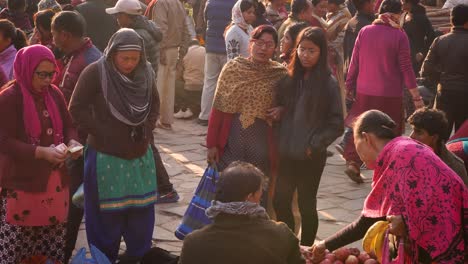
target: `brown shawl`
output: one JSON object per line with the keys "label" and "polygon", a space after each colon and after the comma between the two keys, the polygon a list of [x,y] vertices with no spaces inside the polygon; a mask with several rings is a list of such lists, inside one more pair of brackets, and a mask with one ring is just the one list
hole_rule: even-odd
{"label": "brown shawl", "polygon": [[243,128],[247,128],[254,123],[256,117],[266,121],[266,111],[273,106],[274,88],[280,79],[282,79],[287,73],[286,67],[277,62],[271,61],[265,64],[260,64],[253,62],[249,59],[237,57],[226,64],[221,73],[218,82],[213,107],[220,111],[227,113],[240,113],[240,120]]}

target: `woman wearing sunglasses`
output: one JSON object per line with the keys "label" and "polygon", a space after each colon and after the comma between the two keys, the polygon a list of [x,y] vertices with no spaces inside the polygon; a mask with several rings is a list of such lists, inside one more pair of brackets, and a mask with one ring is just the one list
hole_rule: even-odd
{"label": "woman wearing sunglasses", "polygon": [[2,239],[0,250],[0,263],[19,263],[23,260],[36,255],[42,255],[59,262],[63,262],[65,227],[65,223],[68,211],[68,188],[69,178],[63,164],[67,158],[77,158],[81,155],[80,151],[68,155],[68,149],[78,149],[82,146],[76,141],[77,135],[66,107],[65,99],[57,87],[51,84],[56,68],[54,55],[46,46],[34,45],[19,50],[13,65],[14,78],[0,94],[0,164],[0,185],[1,189],[0,208],[0,235]]}

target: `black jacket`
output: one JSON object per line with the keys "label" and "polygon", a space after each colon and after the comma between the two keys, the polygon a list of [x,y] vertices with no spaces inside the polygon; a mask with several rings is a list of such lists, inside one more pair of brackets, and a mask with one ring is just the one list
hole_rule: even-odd
{"label": "black jacket", "polygon": [[157,75],[158,71],[159,57],[160,52],[159,48],[159,44],[163,38],[162,33],[159,27],[152,21],[143,16],[137,16],[134,24],[130,27],[135,30],[144,41],[145,47],[145,54],[146,52],[148,62],[150,62],[155,73]]}
{"label": "black jacket", "polygon": [[421,76],[433,82],[439,83],[438,91],[442,91],[458,92],[468,94],[468,30],[466,29],[455,27],[451,32],[435,39],[422,66]]}
{"label": "black jacket", "polygon": [[371,24],[375,19],[374,15],[370,15],[357,12],[354,17],[350,19],[345,27],[345,31],[343,43],[344,59],[344,73],[346,74],[348,70],[352,55],[356,39],[360,30],[364,27]]}
{"label": "black jacket", "polygon": [[92,41],[95,46],[102,52],[107,46],[108,42],[110,38],[119,28],[116,20],[113,16],[106,13],[104,9],[112,7],[105,4],[103,0],[87,0],[87,1],[77,6],[76,5],[76,10],[83,16],[85,20],[87,25],[86,29],[87,31],[87,35]]}
{"label": "black jacket", "polygon": [[262,263],[277,264],[303,264],[305,262],[301,255],[299,248],[299,241],[286,224],[269,220],[242,215],[236,215],[220,214],[215,218],[213,223],[191,233],[184,240],[183,246],[179,262],[179,264],[254,264]]}
{"label": "black jacket", "polygon": [[403,24],[403,28],[407,34],[410,44],[411,56],[414,73],[419,73],[422,62],[417,63],[416,58],[416,54],[421,53],[426,56],[429,48],[435,37],[435,32],[430,21],[429,20],[423,7],[420,7],[423,9],[413,14],[411,20],[407,21]]}
{"label": "black jacket", "polygon": [[281,121],[279,122],[277,131],[279,138],[279,153],[281,158],[290,158],[300,160],[304,160],[308,158],[306,154],[307,148],[311,149],[312,153],[324,153],[327,147],[343,133],[344,129],[344,124],[340,89],[335,78],[330,75],[327,82],[326,91],[321,98],[326,101],[326,109],[322,114],[318,121],[311,121],[309,116],[308,101],[312,93],[301,86],[295,87],[295,81],[288,77],[284,78],[279,84],[276,97],[277,104],[285,107]]}

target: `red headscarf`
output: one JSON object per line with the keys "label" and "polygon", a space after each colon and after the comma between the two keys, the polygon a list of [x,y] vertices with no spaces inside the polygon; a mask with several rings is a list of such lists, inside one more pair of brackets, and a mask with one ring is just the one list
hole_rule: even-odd
{"label": "red headscarf", "polygon": [[63,142],[63,125],[61,116],[58,107],[51,94],[50,90],[52,89],[59,90],[56,86],[51,85],[39,94],[32,89],[32,82],[35,71],[38,65],[44,61],[49,61],[55,65],[56,65],[54,55],[47,47],[40,45],[33,45],[24,48],[18,51],[14,63],[14,70],[13,74],[17,84],[21,90],[23,101],[23,116],[25,129],[31,144],[38,145],[40,142],[41,131],[42,132],[40,119],[36,109],[33,94],[38,95],[43,97],[49,115],[52,122],[54,137],[54,144],[57,145]]}

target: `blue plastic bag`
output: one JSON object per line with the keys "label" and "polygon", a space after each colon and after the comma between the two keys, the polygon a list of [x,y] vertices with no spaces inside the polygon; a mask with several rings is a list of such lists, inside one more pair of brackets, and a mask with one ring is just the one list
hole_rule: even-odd
{"label": "blue plastic bag", "polygon": [[111,263],[107,257],[98,249],[92,245],[91,244],[90,249],[90,250],[92,258],[86,258],[86,249],[82,247],[71,261],[70,264],[111,264]]}
{"label": "blue plastic bag", "polygon": [[212,223],[212,220],[206,216],[205,211],[211,204],[212,200],[214,200],[216,191],[216,184],[219,178],[219,174],[217,170],[216,166],[208,166],[203,175],[192,199],[182,219],[181,223],[175,232],[175,236],[182,241],[185,237],[185,236],[192,232],[205,226]]}

